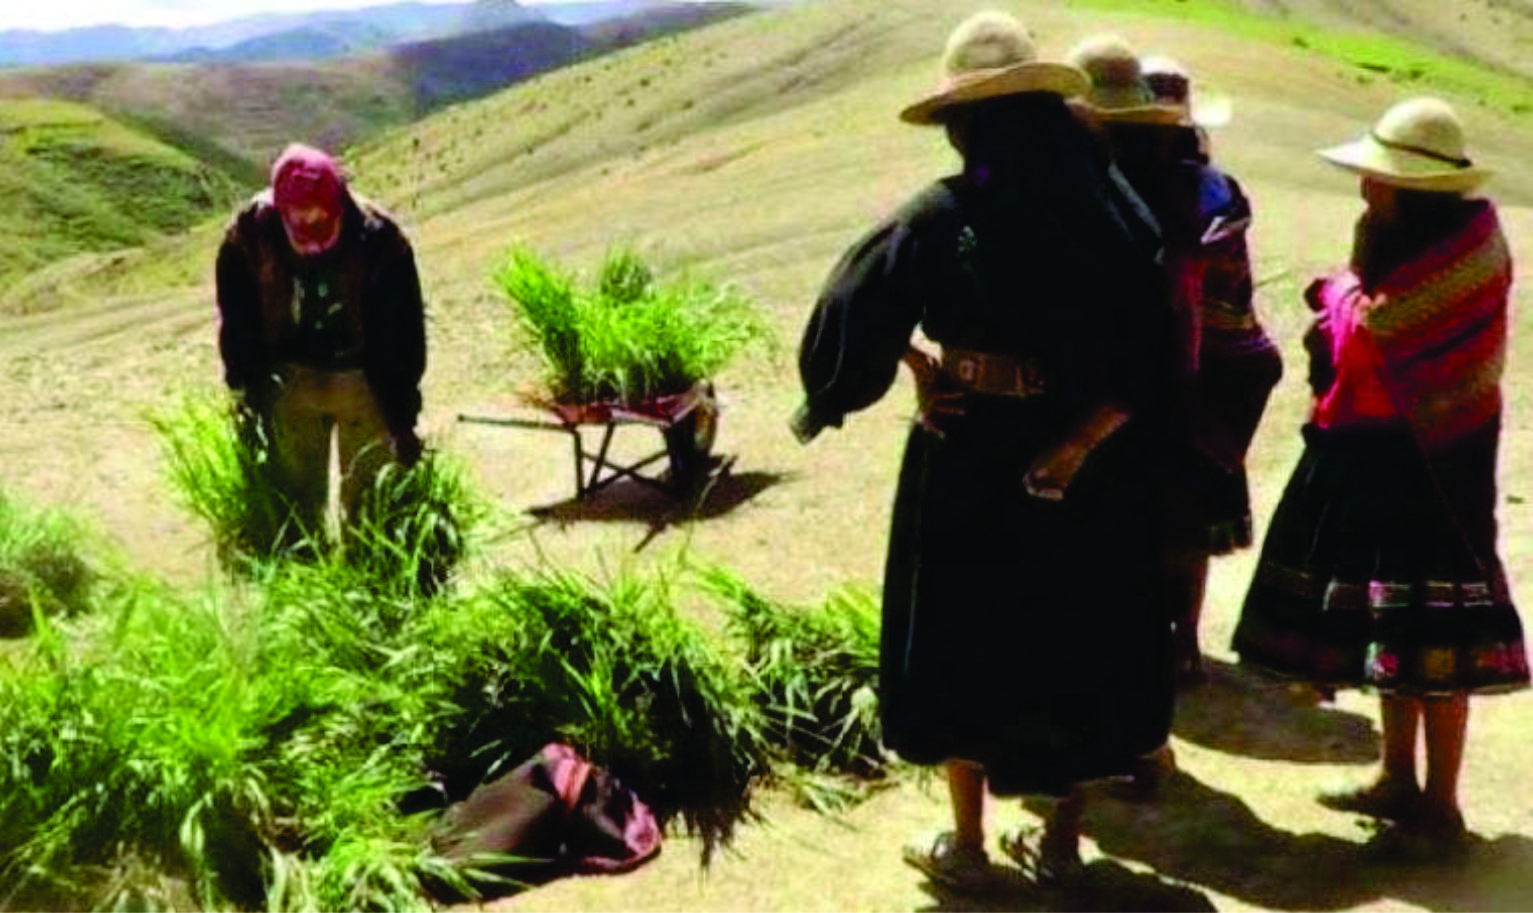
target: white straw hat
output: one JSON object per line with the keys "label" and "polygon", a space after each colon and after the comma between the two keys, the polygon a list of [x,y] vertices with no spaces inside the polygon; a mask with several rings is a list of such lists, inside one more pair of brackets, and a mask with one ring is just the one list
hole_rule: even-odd
{"label": "white straw hat", "polygon": [[1123,39],[1115,35],[1098,35],[1084,40],[1067,55],[1070,62],[1087,73],[1092,83],[1085,100],[1099,118],[1106,121],[1181,126],[1190,126],[1189,114],[1179,106],[1159,103],[1144,76],[1138,56]]}
{"label": "white straw hat", "polygon": [[1165,55],[1150,55],[1141,60],[1142,75],[1157,102],[1179,108],[1190,123],[1207,128],[1217,128],[1227,125],[1232,118],[1233,105],[1228,96],[1201,92],[1193,93],[1190,72],[1178,61]]}
{"label": "white straw hat", "polygon": [[1006,13],[989,11],[977,14],[959,25],[949,38],[943,62],[943,80],[935,92],[900,112],[901,119],[912,124],[929,125],[942,123],[942,112],[951,107],[990,98],[1029,92],[1044,92],[1070,97],[1085,93],[1089,84],[1086,74],[1067,64],[1039,60],[1033,40],[1021,22]]}
{"label": "white straw hat", "polygon": [[1382,116],[1369,134],[1352,143],[1318,151],[1320,156],[1343,168],[1400,188],[1438,192],[1462,192],[1475,189],[1493,174],[1491,170],[1474,165],[1466,155],[1462,124],[1453,108],[1441,99],[1423,97],[1406,100],[1395,105]]}

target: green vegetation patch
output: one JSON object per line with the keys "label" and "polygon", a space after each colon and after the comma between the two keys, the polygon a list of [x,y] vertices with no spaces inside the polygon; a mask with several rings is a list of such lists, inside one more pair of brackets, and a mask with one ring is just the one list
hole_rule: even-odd
{"label": "green vegetation patch", "polygon": [[1336,29],[1294,20],[1264,16],[1228,0],[1075,0],[1080,6],[1117,12],[1157,16],[1215,27],[1234,35],[1298,47],[1335,59],[1359,70],[1361,76],[1378,78],[1427,91],[1438,91],[1523,118],[1533,117],[1533,83],[1512,74],[1498,72],[1388,35]]}
{"label": "green vegetation patch", "polygon": [[883,750],[877,694],[879,670],[880,608],[875,591],[849,588],[832,593],[818,606],[787,606],[764,597],[739,576],[721,567],[703,569],[702,584],[722,603],[732,641],[742,649],[756,700],[767,723],[766,736],[792,766],[785,769],[787,783],[803,802],[822,811],[833,811],[859,799],[864,787],[885,778],[893,761]]}
{"label": "green vegetation patch", "polygon": [[238,198],[242,191],[234,179],[151,137],[84,106],[58,101],[0,101],[0,193],[8,202],[0,213],[0,292],[31,269],[81,253],[133,247],[161,235],[185,230]]}
{"label": "green vegetation patch", "polygon": [[85,558],[82,546],[86,533],[78,522],[60,511],[31,509],[0,491],[0,637],[18,637],[32,630],[35,616],[56,614],[77,615],[88,609],[97,575]]}
{"label": "green vegetation patch", "polygon": [[218,396],[187,394],[174,406],[149,419],[159,438],[169,483],[183,505],[207,524],[220,559],[226,567],[248,573],[264,562],[292,558],[338,564],[376,592],[432,595],[445,583],[466,552],[469,530],[485,514],[482,502],[465,486],[463,469],[431,449],[410,469],[389,464],[378,476],[339,537],[329,536],[322,518],[299,508],[287,494],[290,487],[273,455],[271,432],[265,422]]}
{"label": "green vegetation patch", "polygon": [[558,403],[635,402],[686,391],[700,381],[712,378],[741,348],[766,338],[766,323],[752,303],[737,291],[684,277],[661,283],[650,266],[634,251],[619,249],[605,257],[593,282],[583,285],[576,275],[550,263],[525,248],[515,248],[493,277],[511,304],[515,323],[537,348],[545,365],[542,398]]}

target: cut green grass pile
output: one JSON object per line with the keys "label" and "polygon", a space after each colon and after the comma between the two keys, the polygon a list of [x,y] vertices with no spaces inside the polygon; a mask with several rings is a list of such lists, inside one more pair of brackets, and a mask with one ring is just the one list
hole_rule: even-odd
{"label": "cut green grass pile", "polygon": [[[788,784],[803,802],[823,811],[838,809],[859,798],[859,786],[884,778],[892,761],[882,748],[878,700],[880,610],[876,593],[863,589],[845,589],[832,593],[817,607],[789,607],[764,597],[739,576],[721,567],[702,570],[702,585],[722,602],[732,640],[742,648],[755,699],[766,721],[766,736],[792,766],[786,769]],[[832,775],[850,775],[857,779],[836,781]]]}
{"label": "cut green grass pile", "polygon": [[668,823],[699,835],[706,860],[752,812],[754,793],[776,774],[797,785],[829,771],[872,772],[877,735],[868,679],[874,654],[868,600],[837,597],[802,624],[721,570],[713,574],[715,594],[740,606],[742,642],[721,640],[676,612],[676,583],[664,574],[624,574],[604,582],[549,568],[497,575],[467,593],[424,597],[416,588],[377,586],[366,571],[339,561],[253,563],[250,576],[187,597],[146,581],[117,587],[83,620],[48,622],[27,647],[0,660],[0,876],[0,906],[77,906],[275,909],[424,909],[430,885],[467,897],[491,877],[434,855],[430,838],[441,810],[556,740],[567,742],[630,786]]}
{"label": "cut green grass pile", "polygon": [[512,250],[493,278],[511,304],[517,325],[538,350],[544,363],[543,398],[558,403],[635,402],[684,392],[700,381],[711,379],[744,346],[766,338],[766,324],[752,303],[737,291],[686,278],[663,282],[636,252],[621,249],[607,255],[591,283],[521,247]]}
{"label": "cut green grass pile", "polygon": [[18,637],[33,629],[35,615],[77,615],[87,610],[96,575],[82,552],[83,530],[78,522],[57,510],[38,510],[27,507],[0,490],[0,637]]}
{"label": "cut green grass pile", "polygon": [[271,455],[271,442],[262,424],[216,396],[186,394],[174,405],[149,418],[160,442],[169,484],[183,505],[209,526],[220,560],[231,567],[252,560],[262,560],[289,553],[322,536],[323,530],[306,528],[289,498],[285,496],[281,477]]}
{"label": "cut green grass pile", "polygon": [[345,526],[340,542],[332,542],[320,522],[297,509],[285,492],[284,477],[273,459],[270,435],[264,423],[231,406],[220,397],[187,394],[176,405],[150,418],[160,440],[170,485],[183,504],[207,524],[221,561],[230,568],[249,572],[254,564],[289,557],[340,563],[373,588],[392,593],[436,593],[464,556],[469,529],[484,516],[484,505],[466,486],[461,467],[430,449],[411,469],[388,465],[364,495],[355,518]]}

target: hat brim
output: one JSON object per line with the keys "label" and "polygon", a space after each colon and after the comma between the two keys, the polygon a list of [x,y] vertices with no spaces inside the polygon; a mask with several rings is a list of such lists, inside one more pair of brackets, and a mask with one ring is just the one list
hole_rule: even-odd
{"label": "hat brim", "polygon": [[917,125],[935,125],[943,122],[942,114],[950,108],[987,99],[1032,92],[1050,93],[1069,98],[1084,94],[1089,87],[1089,79],[1084,72],[1070,65],[1050,62],[1029,62],[998,70],[977,72],[953,79],[935,93],[904,109],[900,114],[901,121]]}
{"label": "hat brim", "polygon": [[1189,112],[1183,107],[1171,105],[1140,105],[1125,107],[1104,107],[1087,102],[1087,106],[1098,119],[1106,122],[1142,124],[1164,126],[1193,126],[1194,122]]}
{"label": "hat brim", "polygon": [[1492,170],[1481,167],[1451,168],[1424,156],[1385,147],[1368,136],[1352,143],[1320,150],[1316,153],[1328,162],[1351,172],[1373,178],[1383,183],[1405,189],[1442,192],[1466,192],[1478,187],[1495,174]]}

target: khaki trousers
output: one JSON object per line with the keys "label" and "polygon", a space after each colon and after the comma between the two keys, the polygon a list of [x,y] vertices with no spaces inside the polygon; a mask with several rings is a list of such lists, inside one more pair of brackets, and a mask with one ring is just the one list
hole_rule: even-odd
{"label": "khaki trousers", "polygon": [[325,371],[291,364],[279,371],[284,383],[270,409],[274,459],[308,533],[320,533],[329,496],[329,455],[332,430],[337,440],[341,485],[341,502],[348,520],[354,520],[364,494],[372,487],[380,471],[393,460],[386,426],[374,396],[361,370]]}

